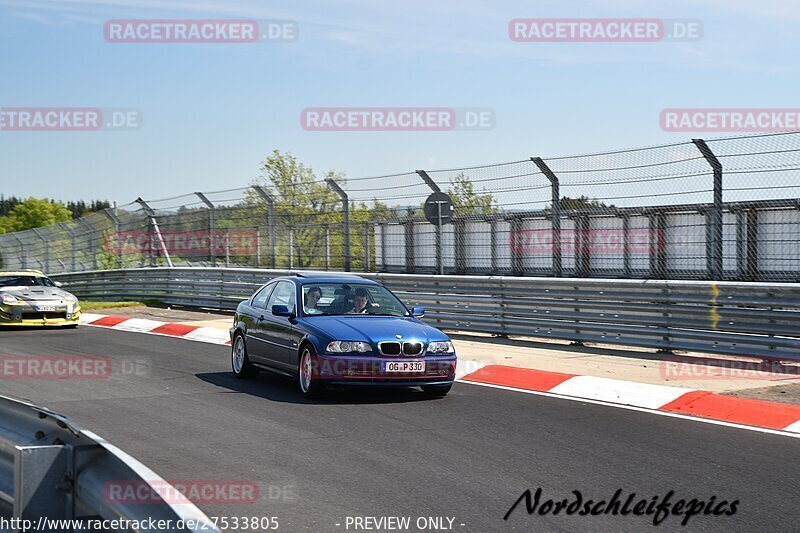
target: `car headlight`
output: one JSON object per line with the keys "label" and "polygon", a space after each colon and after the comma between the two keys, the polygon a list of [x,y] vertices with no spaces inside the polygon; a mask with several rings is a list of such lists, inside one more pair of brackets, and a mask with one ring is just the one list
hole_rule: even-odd
{"label": "car headlight", "polygon": [[358,352],[362,353],[370,350],[370,346],[369,343],[357,341],[331,341],[328,345],[326,349],[328,353],[339,353]]}
{"label": "car headlight", "polygon": [[2,296],[0,296],[0,300],[2,300],[2,303],[7,304],[14,304],[19,302],[19,300],[14,296],[10,294],[2,294]]}
{"label": "car headlight", "polygon": [[78,301],[76,297],[75,296],[71,294],[67,294],[64,299],[66,303],[75,303]]}
{"label": "car headlight", "polygon": [[428,347],[428,353],[454,353],[454,347],[452,342],[448,341],[436,341],[430,343]]}

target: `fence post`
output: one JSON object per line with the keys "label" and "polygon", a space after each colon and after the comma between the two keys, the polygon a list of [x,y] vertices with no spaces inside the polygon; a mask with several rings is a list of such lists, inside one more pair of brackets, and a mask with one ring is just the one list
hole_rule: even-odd
{"label": "fence post", "polygon": [[86,219],[82,217],[77,219],[88,228],[91,234],[90,239],[90,249],[93,259],[93,271],[98,269],[97,255],[96,244],[97,231]]}
{"label": "fence post", "polygon": [[409,212],[404,225],[405,231],[405,273],[414,273],[415,269],[415,264],[414,223],[413,218]]}
{"label": "fence post", "polygon": [[[386,262],[386,258],[387,240],[386,241],[387,233],[387,225],[385,221],[380,224],[381,230],[381,267],[380,272],[387,272]],[[376,260],[377,263],[377,257]]]}
{"label": "fence post", "polygon": [[[436,229],[436,238],[435,242],[436,258],[436,272],[439,274],[443,274],[443,261],[442,238],[442,228],[440,224],[437,224]],[[425,170],[416,170],[416,172],[427,186],[434,192],[441,192],[440,188],[427,173]],[[455,239],[454,240],[454,247],[456,246]]]}
{"label": "fence post", "polygon": [[325,269],[326,271],[330,270],[331,266],[330,262],[331,258],[330,235],[330,227],[326,223],[325,228]]}
{"label": "fence post", "polygon": [[[217,266],[217,261],[216,230],[216,209],[214,204],[201,192],[195,192],[194,194],[206,205],[209,210],[208,224],[209,234],[209,254],[213,268]],[[226,264],[227,262],[227,253],[226,255]]]}
{"label": "fence post", "polygon": [[76,272],[76,236],[74,231],[66,222],[62,222],[57,224],[64,229],[70,237],[71,247],[71,265],[70,267],[72,272]]}
{"label": "fence post", "polygon": [[343,206],[343,235],[344,257],[344,270],[347,272],[351,271],[350,235],[349,208],[349,201],[348,196],[344,190],[331,178],[326,178],[326,182],[330,188],[336,192],[341,198]]}
{"label": "fence post", "polygon": [[115,239],[117,251],[117,268],[122,270],[122,242],[120,232],[120,220],[116,214],[110,209],[105,209],[101,211],[105,215],[112,221],[114,225],[115,235]]}
{"label": "fence post", "polygon": [[497,248],[498,244],[497,233],[497,219],[493,216],[490,220],[490,244],[491,248],[490,253],[491,262],[490,263],[490,270],[491,274],[496,274],[498,270],[498,265]]}
{"label": "fence post", "polygon": [[14,231],[10,234],[16,239],[19,244],[20,248],[20,256],[19,260],[21,267],[23,270],[27,268],[27,260],[25,247],[24,243]]}
{"label": "fence post", "polygon": [[623,228],[622,243],[623,241],[623,278],[630,278],[632,273],[630,247],[630,219],[628,215],[623,213],[621,216]]}
{"label": "fence post", "polygon": [[747,218],[746,222],[747,234],[746,271],[748,280],[753,281],[757,280],[759,272],[758,265],[758,240],[759,230],[758,211],[755,207],[747,210]]}
{"label": "fence post", "polygon": [[49,247],[49,239],[37,228],[32,228],[32,230],[39,238],[43,242],[44,252],[44,270],[46,275],[49,271],[49,262],[50,258]]}
{"label": "fence post", "polygon": [[363,234],[364,244],[364,272],[370,272],[371,263],[370,258],[370,246],[369,223],[365,221]]}
{"label": "fence post", "polygon": [[256,185],[252,187],[268,205],[268,222],[269,232],[270,254],[270,268],[275,268],[275,235],[274,212],[274,199],[260,186]]}
{"label": "fence post", "polygon": [[522,218],[518,215],[512,215],[509,221],[510,227],[511,261],[511,267],[512,275],[517,276],[524,276],[524,268],[522,254],[524,243],[524,238],[522,234]]}
{"label": "fence post", "polygon": [[722,252],[723,238],[723,210],[722,179],[723,171],[721,163],[703,139],[691,139],[713,170],[713,206],[709,218],[709,230],[708,235],[711,253],[708,258],[708,272],[711,280],[721,280],[723,272]]}
{"label": "fence post", "polygon": [[[157,240],[160,247],[170,268],[174,266],[165,242],[159,228],[155,213],[145,201],[140,197],[134,201],[141,206],[149,218],[150,228],[153,234]],[[152,266],[157,266],[155,248],[152,243],[152,235],[151,238],[151,262]]]}
{"label": "fence post", "polygon": [[545,177],[547,177],[551,184],[551,193],[552,217],[551,222],[553,230],[553,244],[552,257],[553,275],[561,278],[563,274],[562,261],[561,232],[561,209],[559,181],[558,178],[540,156],[530,158],[536,165]]}

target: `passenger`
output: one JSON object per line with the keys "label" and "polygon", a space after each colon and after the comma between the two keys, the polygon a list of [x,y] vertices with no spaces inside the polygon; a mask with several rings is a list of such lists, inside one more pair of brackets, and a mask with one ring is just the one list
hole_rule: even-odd
{"label": "passenger", "polygon": [[368,293],[366,289],[362,288],[357,288],[355,291],[354,304],[354,308],[350,312],[350,314],[366,314],[368,309]]}
{"label": "passenger", "polygon": [[309,288],[304,297],[304,308],[307,313],[314,314],[322,312],[316,307],[322,295],[321,287],[313,286]]}

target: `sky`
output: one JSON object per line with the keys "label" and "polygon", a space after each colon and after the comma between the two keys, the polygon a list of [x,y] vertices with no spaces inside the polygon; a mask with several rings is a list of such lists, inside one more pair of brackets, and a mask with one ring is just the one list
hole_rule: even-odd
{"label": "sky", "polygon": [[[574,1],[441,1],[369,2],[361,0],[313,1],[0,0],[0,107],[134,109],[142,119],[140,128],[116,131],[0,131],[0,194],[73,200],[106,199],[125,204],[140,196],[149,199],[247,186],[258,173],[260,164],[274,149],[290,152],[321,175],[331,169],[353,178],[425,169],[449,168],[683,141],[706,134],[663,132],[658,119],[664,108],[793,108],[797,106],[800,5],[793,1],[702,0],[661,2],[624,0]],[[550,43],[513,41],[508,34],[508,21],[518,18],[638,18],[701,20],[704,34],[700,40],[677,42]],[[292,21],[298,38],[282,42],[236,43],[116,43],[104,38],[104,23],[124,19],[244,19]],[[308,131],[301,125],[301,113],[307,108],[375,108],[487,108],[494,115],[493,128],[459,131]]]}

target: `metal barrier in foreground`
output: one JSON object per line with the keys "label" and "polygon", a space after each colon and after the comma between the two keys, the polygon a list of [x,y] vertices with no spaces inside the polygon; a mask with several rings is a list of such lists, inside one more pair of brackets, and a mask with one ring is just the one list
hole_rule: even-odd
{"label": "metal barrier in foreground", "polygon": [[[420,305],[426,308],[426,322],[443,329],[635,346],[664,350],[683,350],[783,360],[800,360],[800,284],[653,280],[611,280],[576,278],[477,276],[436,276],[393,274],[359,274],[364,277],[382,282],[410,306]],[[147,268],[139,269],[80,272],[53,276],[81,298],[105,300],[158,300],[168,304],[231,310],[270,278],[293,273],[285,270],[189,268]]]}
{"label": "metal barrier in foreground", "polygon": [[[148,484],[155,495],[161,494],[168,483],[149,469],[100,437],[79,427],[63,416],[19,400],[0,395],[0,519],[11,525],[10,531],[23,531],[22,523],[35,524],[28,531],[65,530],[56,520],[116,520],[118,524],[136,525],[136,531],[219,531],[210,519],[192,503],[169,503],[163,500],[142,504],[108,498],[105,489],[112,482]],[[153,528],[149,524],[171,526]]]}

